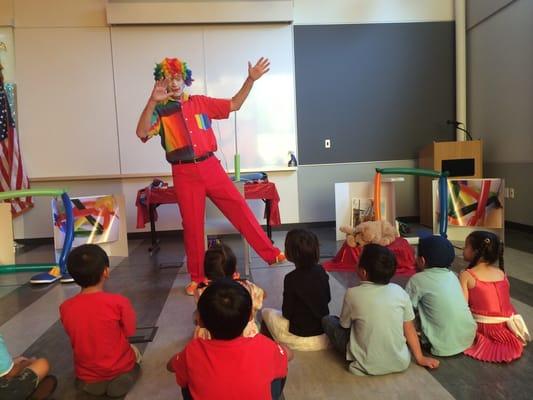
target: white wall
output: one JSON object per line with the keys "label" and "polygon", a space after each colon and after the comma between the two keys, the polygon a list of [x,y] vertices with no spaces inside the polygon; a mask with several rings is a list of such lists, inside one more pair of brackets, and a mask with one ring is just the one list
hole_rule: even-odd
{"label": "white wall", "polygon": [[0,0],[0,26],[12,26],[13,24],[13,6],[14,0]]}
{"label": "white wall", "polygon": [[15,66],[14,59],[14,51],[13,31],[12,27],[6,26],[0,26],[0,42],[2,42],[6,45],[6,50],[0,50],[0,61],[3,67],[3,75],[6,82],[14,82],[14,70]]}
{"label": "white wall", "polygon": [[[413,168],[417,166],[415,160],[398,160],[394,161],[345,163],[322,165],[310,165],[298,167],[298,189],[300,205],[300,222],[335,221],[335,183],[373,181],[375,174],[375,168]],[[413,216],[418,215],[417,177],[411,176],[405,176],[404,181],[395,183],[396,201],[395,205],[397,217]]]}
{"label": "white wall", "polygon": [[392,23],[438,21],[448,21],[453,20],[453,0],[326,0],[294,0],[294,24],[310,24],[314,25],[325,24],[349,24],[372,23]]}
{"label": "white wall", "polygon": [[496,14],[468,31],[469,77],[469,90],[470,130],[473,135],[485,140],[484,149],[485,161],[501,163],[506,162],[533,162],[533,15],[533,0],[519,0],[502,9]]}
{"label": "white wall", "polygon": [[499,11],[504,7],[508,5],[515,0],[466,0],[467,22],[467,29],[470,29],[474,26],[493,15]]}
{"label": "white wall", "polygon": [[485,170],[486,177],[504,178],[506,187],[514,188],[515,197],[505,201],[506,221],[533,226],[533,214],[530,207],[533,202],[533,187],[531,183],[533,164],[533,51],[532,43],[533,33],[533,0],[468,0],[469,28],[467,33],[468,55],[468,90],[470,131],[474,137],[484,139]]}
{"label": "white wall", "polygon": [[[328,0],[294,0],[294,20],[296,24],[324,24],[441,21],[453,20],[453,0]],[[108,27],[105,18],[105,0],[0,0],[0,27],[13,25],[15,38],[19,29],[46,28],[71,28]],[[126,197],[128,230],[134,233],[136,220],[135,197],[136,191],[150,182],[152,177],[124,179],[103,179],[92,181],[49,181],[32,183],[34,187],[67,187],[72,196],[123,192]],[[292,172],[269,173],[270,179],[276,183],[281,199],[280,207],[282,223],[294,223],[301,222],[300,215],[305,215],[305,222],[314,220],[311,213],[298,207],[305,207],[308,201],[300,201],[298,192],[300,173]],[[15,220],[15,238],[50,237],[51,233],[50,199],[36,199],[36,208]],[[181,222],[178,214],[173,207],[163,206],[160,210],[159,229],[175,229],[181,227]],[[252,207],[258,218],[262,222],[263,206],[261,202],[254,202]],[[416,201],[416,194],[413,189],[413,193],[407,193],[405,201],[409,204]],[[17,83],[17,68],[15,59],[15,69],[11,76]],[[334,204],[326,203],[320,206],[333,208]],[[56,101],[52,92],[48,101]],[[345,167],[351,169],[359,167],[355,164]],[[306,174],[304,179],[314,179]],[[142,58],[142,48],[138,55]],[[41,58],[38,62],[48,62]],[[307,181],[302,186],[309,186]],[[406,212],[411,212],[408,205]]]}

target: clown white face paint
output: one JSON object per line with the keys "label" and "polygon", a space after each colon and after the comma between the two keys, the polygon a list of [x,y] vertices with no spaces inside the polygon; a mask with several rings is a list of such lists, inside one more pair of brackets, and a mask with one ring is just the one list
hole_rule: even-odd
{"label": "clown white face paint", "polygon": [[171,97],[176,100],[180,98],[184,92],[185,84],[181,76],[182,75],[175,75],[172,77],[168,77],[169,81],[169,85],[167,89],[171,94]]}

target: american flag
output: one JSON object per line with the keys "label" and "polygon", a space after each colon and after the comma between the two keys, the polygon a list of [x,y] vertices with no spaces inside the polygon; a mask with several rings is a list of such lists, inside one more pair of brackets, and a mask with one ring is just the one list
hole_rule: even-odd
{"label": "american flag", "polygon": [[[0,192],[16,190],[29,189],[29,181],[24,171],[14,119],[12,114],[8,97],[8,91],[13,94],[13,85],[6,85],[7,89],[0,82]],[[30,209],[33,205],[31,197],[10,199],[13,216],[17,216]]]}

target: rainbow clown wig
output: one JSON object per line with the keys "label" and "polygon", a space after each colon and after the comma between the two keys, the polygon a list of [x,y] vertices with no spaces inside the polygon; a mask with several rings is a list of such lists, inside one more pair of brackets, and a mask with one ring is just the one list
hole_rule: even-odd
{"label": "rainbow clown wig", "polygon": [[193,80],[192,77],[192,71],[187,67],[187,63],[180,60],[176,58],[165,58],[159,63],[155,65],[154,72],[154,77],[156,81],[162,79],[166,77],[172,77],[179,74],[182,78],[186,86],[190,86]]}

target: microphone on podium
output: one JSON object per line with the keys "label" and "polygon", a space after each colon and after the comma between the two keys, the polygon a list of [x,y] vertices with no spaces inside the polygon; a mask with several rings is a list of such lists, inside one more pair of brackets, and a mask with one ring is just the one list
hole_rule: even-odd
{"label": "microphone on podium", "polygon": [[452,120],[448,120],[445,122],[449,125],[452,125],[457,129],[462,131],[466,133],[467,137],[469,140],[473,140],[472,136],[471,135],[467,129],[460,126],[465,124],[459,121]]}

